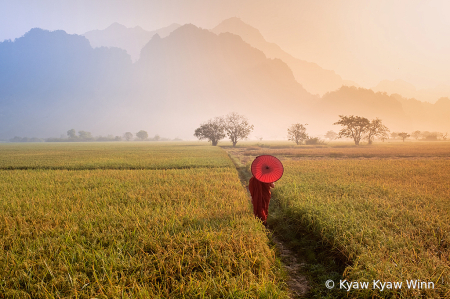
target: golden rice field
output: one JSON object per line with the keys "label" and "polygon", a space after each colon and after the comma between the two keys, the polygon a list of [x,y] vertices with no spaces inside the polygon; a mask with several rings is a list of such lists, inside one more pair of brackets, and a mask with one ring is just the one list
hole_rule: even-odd
{"label": "golden rice field", "polygon": [[416,142],[395,142],[374,143],[370,146],[365,145],[357,146],[349,142],[333,142],[327,145],[306,145],[296,146],[286,142],[267,142],[263,144],[256,145],[249,143],[235,149],[245,156],[256,156],[269,153],[273,155],[297,159],[304,158],[326,158],[337,159],[360,158],[416,158],[421,157],[446,158],[450,158],[450,142],[426,142],[422,141]]}
{"label": "golden rice field", "polygon": [[22,145],[8,144],[0,145],[0,298],[287,298],[288,294],[282,280],[283,274],[262,225],[253,218],[247,196],[240,182],[235,168],[225,152],[219,148],[200,144],[150,145],[146,143],[112,143],[108,144],[56,144]]}
{"label": "golden rice field", "polygon": [[[308,258],[310,263],[320,263],[332,255],[342,266],[339,273],[331,273],[340,267],[326,268],[318,276],[314,264],[308,268],[314,284],[310,296],[334,298],[339,297],[364,298],[450,298],[450,158],[450,142],[439,142],[434,148],[433,143],[403,143],[360,147],[339,147],[327,146],[316,148],[302,146],[285,148],[275,145],[264,147],[254,145],[229,150],[246,162],[248,171],[253,157],[262,154],[274,154],[283,161],[285,172],[273,192],[269,221],[276,233],[281,235]],[[325,281],[331,279],[335,282],[333,290],[326,289]],[[312,236],[319,244],[309,244],[304,240]],[[397,288],[389,283],[402,282],[402,288]],[[337,151],[343,152],[339,159],[334,159]],[[361,287],[361,283],[369,283],[367,288]],[[415,287],[410,283],[417,282]],[[382,283],[386,283],[382,291]]]}
{"label": "golden rice field", "polygon": [[232,165],[226,153],[201,143],[194,142],[188,143],[138,142],[119,142],[97,143],[50,143],[0,144],[0,169],[89,169],[172,169],[214,167],[228,167]]}
{"label": "golden rice field", "polygon": [[[285,173],[274,189],[268,221],[274,232],[305,259],[305,272],[310,284],[309,298],[450,298],[450,142],[383,143],[358,147],[340,143],[322,146],[292,146],[286,143],[259,144],[241,143],[237,148],[208,146],[204,143],[170,143],[121,142],[117,143],[0,144],[0,298],[289,298],[285,275],[261,224],[253,218],[249,202],[234,165],[227,153],[249,166],[254,156],[273,153],[283,161]],[[335,284],[333,289],[326,289],[325,282],[331,278]],[[402,289],[397,289],[389,283],[402,282]],[[408,288],[407,282],[419,281],[416,287]]]}

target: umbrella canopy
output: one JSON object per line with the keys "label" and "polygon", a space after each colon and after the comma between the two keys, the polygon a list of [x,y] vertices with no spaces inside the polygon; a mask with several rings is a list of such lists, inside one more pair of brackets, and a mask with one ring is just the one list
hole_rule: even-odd
{"label": "umbrella canopy", "polygon": [[273,156],[269,155],[263,155],[256,157],[251,166],[251,171],[254,177],[258,180],[265,183],[269,183],[274,182],[278,180],[282,177],[284,170],[283,166],[280,160]]}

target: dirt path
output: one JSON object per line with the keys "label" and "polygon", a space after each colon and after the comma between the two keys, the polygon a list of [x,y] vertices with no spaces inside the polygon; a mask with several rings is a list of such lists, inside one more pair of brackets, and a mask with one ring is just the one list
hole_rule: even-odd
{"label": "dirt path", "polygon": [[[287,284],[291,293],[291,298],[305,298],[305,296],[308,292],[310,287],[306,276],[302,273],[302,269],[305,264],[299,256],[293,252],[279,240],[275,234],[271,231],[269,235],[270,240],[275,244],[277,251],[279,257],[283,263],[284,268],[288,274]],[[251,174],[244,168],[250,157],[237,155],[235,151],[224,148],[234,163],[239,174],[240,179],[243,185],[247,186]],[[247,187],[246,190],[250,201],[250,194]]]}

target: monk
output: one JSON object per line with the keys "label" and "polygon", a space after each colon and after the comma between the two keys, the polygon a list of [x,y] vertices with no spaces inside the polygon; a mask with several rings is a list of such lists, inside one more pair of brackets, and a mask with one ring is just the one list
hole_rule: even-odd
{"label": "monk", "polygon": [[267,228],[268,207],[271,197],[271,193],[270,189],[274,187],[274,183],[265,183],[257,180],[253,175],[249,182],[249,189],[252,199],[253,209],[255,217],[259,218]]}

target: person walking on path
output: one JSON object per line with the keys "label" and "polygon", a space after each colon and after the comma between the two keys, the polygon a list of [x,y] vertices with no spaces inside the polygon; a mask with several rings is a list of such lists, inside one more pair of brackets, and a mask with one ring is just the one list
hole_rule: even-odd
{"label": "person walking on path", "polygon": [[269,204],[271,197],[271,188],[274,188],[274,182],[269,183],[265,183],[257,180],[253,175],[249,182],[249,190],[252,198],[253,210],[255,217],[259,218],[267,228],[267,221]]}
{"label": "person walking on path", "polygon": [[273,156],[269,155],[261,155],[256,157],[251,166],[252,177],[249,182],[249,189],[252,199],[253,209],[255,217],[259,218],[267,228],[268,209],[271,197],[271,188],[274,188],[274,182],[278,180],[282,177],[284,170],[283,166],[280,160]]}

